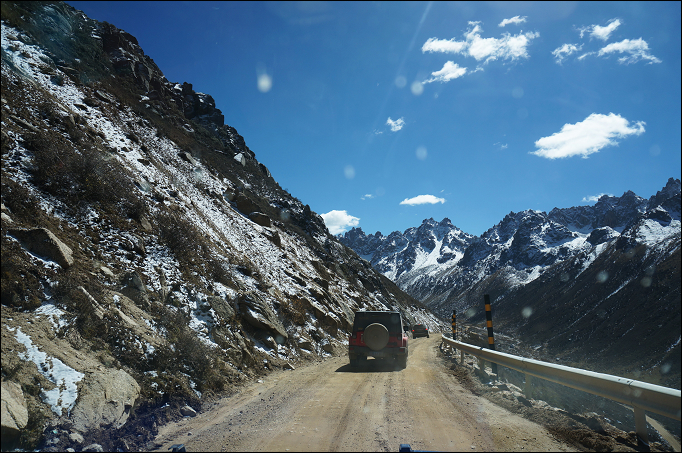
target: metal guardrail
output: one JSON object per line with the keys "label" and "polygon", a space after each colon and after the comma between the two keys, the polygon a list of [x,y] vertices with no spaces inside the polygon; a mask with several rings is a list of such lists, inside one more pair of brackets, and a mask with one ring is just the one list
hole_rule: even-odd
{"label": "metal guardrail", "polygon": [[536,377],[613,400],[633,407],[635,414],[636,431],[642,442],[648,445],[648,436],[646,426],[645,410],[680,421],[681,417],[681,404],[682,400],[681,391],[665,387],[616,376],[584,370],[516,356],[457,341],[442,335],[443,341],[462,352],[462,361],[464,352],[475,356],[480,359],[501,365],[526,374],[526,387],[527,397],[532,391],[530,386],[531,376]]}

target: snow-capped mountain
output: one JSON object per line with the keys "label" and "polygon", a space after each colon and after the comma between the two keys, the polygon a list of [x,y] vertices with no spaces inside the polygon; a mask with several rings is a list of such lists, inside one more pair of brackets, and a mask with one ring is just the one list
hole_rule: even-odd
{"label": "snow-capped mountain", "polygon": [[428,273],[428,270],[450,261],[459,261],[463,255],[464,250],[470,245],[474,237],[456,228],[447,217],[439,223],[431,218],[423,221],[421,226],[414,228],[410,228],[403,233],[395,232],[386,237],[379,232],[368,236],[359,228],[354,228],[341,237],[342,242],[356,251],[361,257],[367,259],[377,269],[390,279],[397,281],[406,274]]}
{"label": "snow-capped mountain", "polygon": [[[650,323],[665,324],[671,316],[679,324],[662,335],[661,342],[670,348],[665,354],[679,353],[680,283],[680,180],[670,178],[662,190],[647,200],[629,191],[620,197],[602,196],[594,206],[554,209],[548,213],[530,210],[508,214],[497,224],[478,237],[466,234],[445,219],[439,223],[430,218],[417,227],[383,236],[380,232],[367,236],[358,227],[341,236],[341,242],[349,246],[404,290],[444,317],[455,311],[474,321],[483,319],[483,294],[490,294],[497,316],[498,325],[530,342],[536,341],[557,355],[566,348],[568,339],[585,349],[591,349],[579,342],[595,335],[604,319],[576,316],[576,311],[607,313],[625,309],[614,331],[642,336],[651,327],[638,322],[646,318]],[[618,337],[605,335],[600,344],[600,350],[615,353],[623,346]],[[664,357],[644,353],[643,348],[650,345],[641,341],[628,351],[644,357],[656,357],[660,365]],[[525,307],[546,316],[523,317]],[[582,335],[568,328],[582,323],[587,334]],[[674,381],[679,385],[679,359],[677,362]],[[571,322],[554,323],[560,319]]]}
{"label": "snow-capped mountain", "polygon": [[[502,221],[478,237],[466,233],[456,227],[446,217],[440,223],[428,218],[418,227],[384,236],[379,232],[368,236],[358,227],[340,236],[341,242],[353,249],[387,277],[393,280],[407,292],[431,306],[445,306],[450,296],[504,268],[514,285],[529,283],[540,276],[548,267],[594,249],[601,244],[623,237],[637,237],[645,243],[654,244],[679,233],[680,209],[680,181],[671,178],[663,189],[646,201],[629,190],[620,197],[603,195],[594,206],[556,208],[548,213],[531,210],[508,214]],[[656,223],[658,227],[639,225],[647,218]],[[644,230],[638,235],[632,232],[638,226]]]}

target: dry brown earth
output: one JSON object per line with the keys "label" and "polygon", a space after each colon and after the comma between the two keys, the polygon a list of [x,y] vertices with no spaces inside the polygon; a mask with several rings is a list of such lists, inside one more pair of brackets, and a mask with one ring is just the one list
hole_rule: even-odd
{"label": "dry brown earth", "polygon": [[346,357],[337,357],[294,370],[276,372],[249,386],[238,394],[222,400],[210,409],[193,418],[187,418],[160,428],[156,441],[157,450],[166,451],[174,444],[182,443],[188,451],[397,451],[401,443],[409,443],[413,449],[444,451],[576,451],[573,447],[557,440],[543,427],[473,394],[461,384],[439,356],[440,335],[411,340],[408,367],[401,371],[378,361],[370,360],[365,370],[351,371]]}

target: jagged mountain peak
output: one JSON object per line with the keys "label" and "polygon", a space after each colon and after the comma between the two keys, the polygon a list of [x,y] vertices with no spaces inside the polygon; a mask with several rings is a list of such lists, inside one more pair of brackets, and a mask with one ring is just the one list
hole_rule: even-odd
{"label": "jagged mountain peak", "polygon": [[[366,241],[363,249],[366,256],[371,256],[371,263],[418,299],[434,301],[436,305],[445,303],[454,286],[466,285],[506,268],[513,273],[524,271],[524,275],[518,274],[513,278],[524,285],[539,277],[544,269],[578,254],[587,253],[593,248],[617,241],[623,234],[632,246],[637,243],[655,244],[671,234],[679,234],[674,222],[680,220],[680,181],[671,178],[663,189],[648,201],[628,189],[621,197],[603,195],[595,205],[566,208],[555,208],[548,213],[531,209],[518,212],[511,211],[498,223],[478,237],[467,235],[453,226],[447,218],[439,223],[431,218],[425,219],[420,226],[389,234],[390,241]],[[443,296],[438,295],[438,287],[443,288]],[[442,275],[439,281],[434,275]]]}
{"label": "jagged mountain peak", "polygon": [[[409,293],[443,316],[454,312],[476,322],[484,322],[481,302],[486,294],[491,297],[498,325],[507,332],[518,334],[557,357],[561,353],[575,361],[584,361],[588,356],[597,370],[606,362],[619,369],[638,370],[657,370],[658,364],[666,362],[677,364],[660,371],[660,379],[679,389],[680,246],[681,242],[680,199],[680,180],[671,178],[657,194],[646,200],[629,190],[619,197],[604,195],[594,205],[552,209],[549,213],[533,210],[507,213],[502,220],[478,237],[472,237],[458,246],[446,247],[446,241],[437,236],[438,227],[432,219],[427,219],[418,227],[390,234],[391,246],[376,242],[377,248],[367,247],[365,252],[372,255],[371,264]],[[652,325],[675,325],[669,332],[652,329]],[[662,304],[672,308],[673,316],[661,309]],[[623,352],[622,341],[632,346]],[[652,340],[652,331],[657,331],[657,340]]]}

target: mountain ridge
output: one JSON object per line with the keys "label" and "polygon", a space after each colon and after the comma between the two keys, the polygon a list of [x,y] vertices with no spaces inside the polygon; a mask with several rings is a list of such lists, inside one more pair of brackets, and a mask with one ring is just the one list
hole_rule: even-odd
{"label": "mountain ridge", "polygon": [[[664,187],[647,200],[628,190],[620,197],[603,195],[594,206],[555,208],[549,212],[530,210],[507,214],[500,222],[479,236],[467,235],[445,219],[441,222],[426,218],[420,226],[383,236],[380,232],[368,236],[358,227],[340,236],[343,241],[404,290],[444,318],[457,312],[458,319],[470,322],[484,322],[482,306],[483,294],[489,294],[496,314],[496,325],[506,333],[536,346],[544,359],[557,357],[596,371],[625,375],[646,370],[668,386],[680,387],[679,328],[675,322],[680,320],[680,180],[670,178]],[[625,361],[619,363],[620,336],[598,335],[603,357],[593,352],[588,363],[580,351],[592,350],[590,340],[608,318],[586,319],[575,315],[576,309],[614,314],[621,310],[628,314],[617,318],[616,326],[632,343]],[[666,325],[669,329],[656,333],[657,344],[638,340],[652,335],[648,326],[638,324],[641,319],[657,325]],[[581,325],[581,333],[571,332],[576,325]],[[595,308],[587,308],[584,300],[590,300]],[[462,240],[446,242],[448,237]],[[561,324],[555,319],[571,320]]]}

